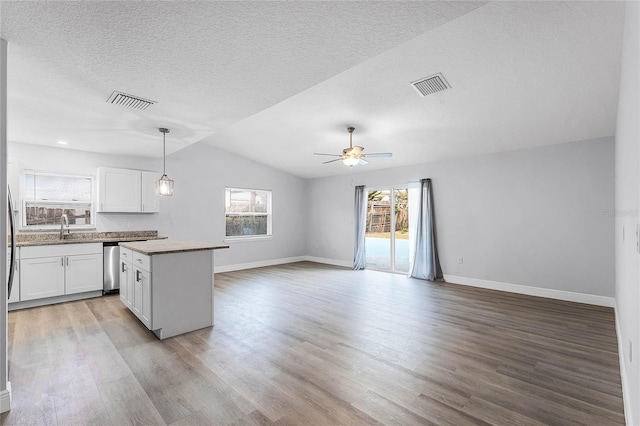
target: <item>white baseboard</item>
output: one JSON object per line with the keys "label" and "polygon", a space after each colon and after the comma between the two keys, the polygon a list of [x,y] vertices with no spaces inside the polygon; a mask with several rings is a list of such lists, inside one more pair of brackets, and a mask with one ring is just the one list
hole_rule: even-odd
{"label": "white baseboard", "polygon": [[631,406],[628,380],[627,378],[625,356],[625,350],[626,346],[622,340],[622,331],[620,325],[617,306],[614,306],[615,318],[616,332],[618,344],[619,361],[622,386],[623,401],[624,407],[625,421],[627,425],[634,425],[632,418]]}
{"label": "white baseboard", "polygon": [[335,259],[323,258],[311,256],[305,256],[305,260],[307,261],[331,265],[344,267],[351,268],[353,267],[353,262],[351,261],[346,261]]}
{"label": "white baseboard", "polygon": [[297,262],[305,261],[307,256],[298,256],[296,257],[284,258],[261,261],[246,263],[229,265],[219,266],[214,266],[214,273],[221,273],[249,269],[264,267]]}
{"label": "white baseboard", "polygon": [[274,259],[262,261],[238,264],[219,266],[214,266],[214,273],[221,273],[249,269],[271,266],[306,261],[350,268],[352,267],[352,262],[348,261],[310,256],[298,256],[296,257]]}
{"label": "white baseboard", "polygon": [[0,391],[0,413],[3,413],[11,410],[11,383],[7,381],[7,389],[2,391]]}
{"label": "white baseboard", "polygon": [[[535,287],[471,278],[448,275],[444,275],[445,281],[449,283],[458,284],[482,288],[561,300],[608,307],[615,307],[615,299],[611,297],[602,296]],[[350,268],[352,267],[352,262],[348,261],[310,256],[298,256],[296,257],[274,259],[248,263],[229,265],[214,267],[214,273],[220,273],[271,266],[297,262],[306,261]]]}
{"label": "white baseboard", "polygon": [[458,284],[482,288],[534,296],[587,304],[609,307],[615,307],[615,299],[611,297],[602,296],[551,289],[535,287],[471,278],[448,275],[444,275],[445,281],[449,283]]}

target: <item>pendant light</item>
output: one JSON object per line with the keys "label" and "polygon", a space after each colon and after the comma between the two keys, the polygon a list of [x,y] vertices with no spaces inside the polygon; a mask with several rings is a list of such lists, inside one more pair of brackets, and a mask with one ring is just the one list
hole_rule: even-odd
{"label": "pendant light", "polygon": [[156,194],[159,196],[171,196],[173,191],[173,187],[174,181],[168,178],[166,174],[166,134],[171,131],[167,128],[159,128],[159,130],[163,135],[163,175],[155,182]]}

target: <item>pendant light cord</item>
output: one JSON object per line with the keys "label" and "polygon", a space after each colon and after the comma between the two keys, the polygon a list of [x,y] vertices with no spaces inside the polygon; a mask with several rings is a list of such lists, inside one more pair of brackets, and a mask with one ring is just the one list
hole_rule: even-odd
{"label": "pendant light cord", "polygon": [[166,132],[163,132],[163,175],[166,175]]}

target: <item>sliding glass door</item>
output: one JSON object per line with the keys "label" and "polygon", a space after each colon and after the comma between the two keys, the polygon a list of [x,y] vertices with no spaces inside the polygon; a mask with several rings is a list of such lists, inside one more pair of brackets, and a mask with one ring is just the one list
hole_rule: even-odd
{"label": "sliding glass door", "polygon": [[365,237],[366,257],[366,268],[396,272],[409,272],[408,207],[408,192],[407,187],[392,187],[388,188],[369,189],[368,194],[367,217]]}

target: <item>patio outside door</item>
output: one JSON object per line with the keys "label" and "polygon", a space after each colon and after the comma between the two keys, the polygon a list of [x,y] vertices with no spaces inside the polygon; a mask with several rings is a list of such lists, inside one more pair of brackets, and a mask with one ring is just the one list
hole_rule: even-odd
{"label": "patio outside door", "polygon": [[366,268],[388,271],[405,273],[409,271],[408,194],[407,187],[372,189],[368,191],[367,219],[365,236]]}

